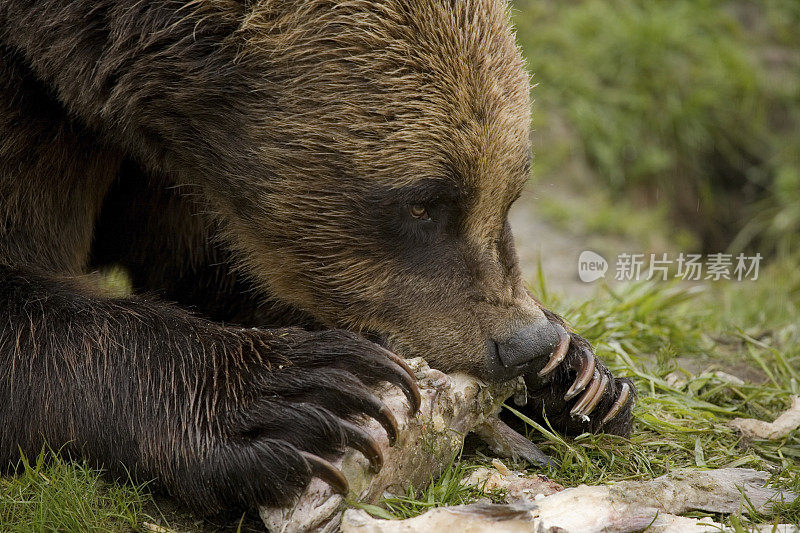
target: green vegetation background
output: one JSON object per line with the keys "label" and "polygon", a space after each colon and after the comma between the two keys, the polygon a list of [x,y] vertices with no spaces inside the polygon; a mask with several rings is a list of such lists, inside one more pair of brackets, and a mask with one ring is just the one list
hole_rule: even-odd
{"label": "green vegetation background", "polygon": [[563,1],[517,0],[512,3],[519,40],[527,56],[535,87],[534,121],[537,159],[534,173],[539,179],[565,181],[579,188],[599,188],[610,201],[627,200],[639,209],[656,210],[675,225],[672,237],[706,252],[720,252],[729,248],[784,252],[797,251],[800,231],[800,3],[795,0],[569,0]]}

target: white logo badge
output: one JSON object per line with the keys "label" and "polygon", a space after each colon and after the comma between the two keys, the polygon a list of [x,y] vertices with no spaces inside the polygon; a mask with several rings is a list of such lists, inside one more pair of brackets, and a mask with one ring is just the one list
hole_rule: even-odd
{"label": "white logo badge", "polygon": [[590,283],[598,280],[604,277],[608,269],[608,262],[600,255],[592,251],[582,251],[579,257],[578,263],[578,272],[580,280],[586,283]]}

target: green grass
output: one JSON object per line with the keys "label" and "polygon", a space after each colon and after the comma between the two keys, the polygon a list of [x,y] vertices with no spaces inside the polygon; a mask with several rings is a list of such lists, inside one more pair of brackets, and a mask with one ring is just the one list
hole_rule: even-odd
{"label": "green grass", "polygon": [[429,485],[419,490],[412,486],[407,487],[406,494],[399,496],[387,497],[382,499],[379,505],[370,505],[357,502],[348,502],[354,507],[365,510],[374,516],[386,519],[404,519],[416,516],[434,508],[444,505],[459,505],[471,503],[488,497],[492,502],[503,503],[505,494],[503,490],[485,490],[485,482],[475,485],[461,482],[476,468],[489,462],[472,457],[468,460],[463,460],[460,452],[447,466],[437,479],[432,479]]}
{"label": "green grass", "polygon": [[145,518],[142,509],[149,496],[144,487],[139,485],[107,483],[101,480],[99,474],[84,464],[63,462],[50,452],[43,452],[32,462],[23,457],[18,466],[17,476],[0,478],[0,530],[7,532],[114,532],[137,531]]}
{"label": "green grass", "polygon": [[[544,451],[562,462],[559,468],[551,468],[546,474],[566,486],[658,477],[677,468],[746,467],[771,471],[774,484],[800,492],[800,430],[779,441],[744,440],[724,423],[736,417],[752,417],[771,421],[790,405],[790,396],[800,394],[800,277],[796,261],[786,259],[762,273],[761,281],[689,288],[676,285],[637,284],[617,293],[607,289],[595,299],[577,307],[565,308],[546,291],[538,290],[553,308],[565,314],[575,328],[592,341],[600,355],[618,375],[633,377],[639,390],[632,438],[585,434],[570,440],[528,419],[529,435]],[[397,517],[408,517],[436,506],[463,503],[465,496],[476,498],[475,487],[458,489],[453,469],[467,470],[474,459],[464,458],[464,463],[450,468],[450,474],[436,481],[421,497],[407,494],[398,509],[396,499],[383,501],[383,508]],[[748,512],[745,504],[741,515],[714,518],[745,531],[753,523],[800,523],[800,499],[778,506],[771,517]],[[743,384],[729,378],[717,370],[743,378]]]}

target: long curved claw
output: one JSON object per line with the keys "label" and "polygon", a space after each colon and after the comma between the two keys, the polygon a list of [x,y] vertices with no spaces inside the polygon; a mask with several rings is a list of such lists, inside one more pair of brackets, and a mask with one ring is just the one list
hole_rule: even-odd
{"label": "long curved claw", "polygon": [[627,382],[623,382],[622,385],[619,396],[606,415],[601,422],[601,426],[605,424],[616,416],[627,403],[630,395],[630,387]]}
{"label": "long curved claw", "polygon": [[601,383],[599,388],[597,392],[587,404],[584,408],[582,415],[588,415],[592,413],[601,400],[610,381],[606,375],[603,375]]}
{"label": "long curved claw", "polygon": [[394,446],[397,440],[398,432],[398,425],[395,417],[392,411],[374,394],[368,393],[362,399],[362,408],[364,413],[369,416],[378,421],[384,429],[386,431],[390,446]]}
{"label": "long curved claw", "polygon": [[588,389],[569,413],[573,416],[585,416],[591,413],[599,402],[605,389],[609,381],[607,377],[596,372],[592,381]]}
{"label": "long curved claw", "polygon": [[417,380],[413,371],[404,359],[391,351],[379,345],[377,346],[384,352],[387,357],[404,370],[403,378],[399,384],[409,401],[411,415],[414,416],[419,410],[421,403],[421,395],[417,384]]}
{"label": "long curved claw", "polygon": [[560,324],[552,323],[553,326],[556,330],[559,337],[559,341],[555,349],[551,355],[547,365],[538,372],[538,377],[544,377],[553,372],[563,361],[566,356],[570,344],[571,338],[565,329]]}
{"label": "long curved claw", "polygon": [[369,460],[372,472],[375,473],[379,472],[383,465],[383,455],[378,445],[370,435],[362,429],[352,423],[342,420],[339,421],[344,430],[347,440],[348,445],[358,450]]}
{"label": "long curved claw", "polygon": [[349,484],[346,478],[339,469],[334,466],[329,462],[313,454],[304,451],[300,451],[300,455],[304,458],[313,476],[318,478],[330,485],[336,492],[343,495],[347,495],[349,491]]}
{"label": "long curved claw", "polygon": [[573,398],[583,391],[590,382],[593,376],[595,370],[596,362],[595,356],[590,349],[584,347],[582,350],[585,357],[586,362],[580,372],[576,380],[564,396],[564,400],[567,401]]}

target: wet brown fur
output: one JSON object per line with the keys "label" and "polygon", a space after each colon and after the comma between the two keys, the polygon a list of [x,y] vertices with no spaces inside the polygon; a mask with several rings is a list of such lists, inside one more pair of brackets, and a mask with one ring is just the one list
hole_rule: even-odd
{"label": "wet brown fur", "polygon": [[[299,448],[330,458],[348,443],[335,419],[360,414],[364,386],[397,378],[370,343],[334,327],[379,337],[404,357],[425,356],[435,367],[487,376],[487,339],[502,341],[524,325],[546,316],[523,286],[506,214],[529,174],[529,80],[508,22],[507,6],[500,0],[350,0],[42,1],[0,0],[0,293],[8,308],[8,324],[0,334],[0,396],[6,423],[0,431],[1,460],[36,451],[45,440],[118,470],[121,464],[160,481],[185,501],[207,511],[233,504],[283,503],[303,486],[312,472],[296,455]],[[124,265],[141,297],[109,299],[68,278],[110,265]],[[570,385],[567,371],[542,386],[534,411]],[[426,205],[434,221],[422,224],[408,216],[408,205]],[[629,411],[616,431],[628,431]]]}

